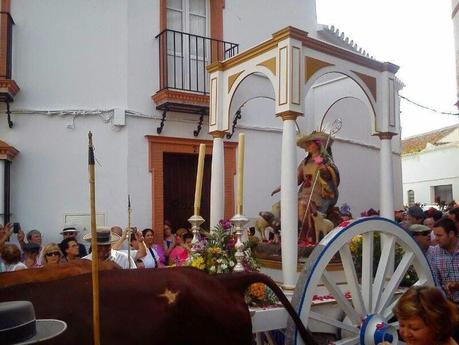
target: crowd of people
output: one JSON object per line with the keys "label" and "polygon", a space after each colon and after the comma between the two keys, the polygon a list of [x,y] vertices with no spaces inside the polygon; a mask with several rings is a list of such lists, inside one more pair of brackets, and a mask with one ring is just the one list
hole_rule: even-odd
{"label": "crowd of people", "polygon": [[[433,209],[426,211],[415,205],[409,208],[405,212],[396,214],[396,219],[413,237],[425,255],[438,287],[413,287],[404,293],[393,310],[399,322],[399,333],[407,345],[427,344],[457,345],[459,318],[458,310],[459,300],[459,207],[452,208],[445,212]],[[114,262],[124,269],[131,268],[159,268],[169,266],[183,266],[189,257],[193,235],[188,229],[182,228],[173,231],[171,223],[165,220],[163,230],[163,243],[156,243],[154,229],[147,228],[140,231],[135,228],[123,229],[119,226],[107,227],[98,227],[96,241],[99,260],[104,261],[108,260]],[[9,242],[14,233],[13,224],[0,227],[0,272],[5,272],[57,265],[78,260],[91,260],[91,232],[82,237],[86,245],[78,241],[79,228],[71,225],[64,226],[61,231],[62,239],[60,243],[44,243],[42,234],[37,230],[31,230],[25,234],[20,228],[16,233],[18,245]]]}
{"label": "crowd of people", "polygon": [[[100,261],[113,261],[123,269],[132,268],[159,268],[169,266],[182,266],[188,258],[191,248],[191,243],[193,236],[188,229],[180,228],[174,233],[170,222],[165,220],[164,225],[163,244],[155,243],[154,229],[146,228],[141,231],[134,227],[123,229],[119,226],[105,227],[97,227],[97,236],[96,240],[98,257]],[[60,232],[63,240],[59,243],[44,243],[42,233],[35,229],[28,231],[26,235],[21,228],[14,232],[14,225],[10,223],[0,227],[0,272],[10,272],[24,269],[46,267],[79,260],[91,260],[91,232],[82,237],[86,245],[78,241],[79,229],[73,225],[65,225]],[[10,241],[15,234],[17,238],[17,244]]]}

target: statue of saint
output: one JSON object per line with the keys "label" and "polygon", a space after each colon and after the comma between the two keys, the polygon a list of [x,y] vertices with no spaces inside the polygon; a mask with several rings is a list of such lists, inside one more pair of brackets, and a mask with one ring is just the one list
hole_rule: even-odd
{"label": "statue of saint", "polygon": [[[328,134],[321,132],[312,132],[311,134],[302,136],[297,139],[297,146],[304,148],[307,154],[306,158],[299,164],[297,171],[297,183],[301,186],[298,193],[298,208],[299,234],[299,240],[303,241],[316,242],[320,239],[315,238],[313,215],[318,211],[322,213],[326,216],[329,209],[335,205],[338,199],[339,172],[333,161],[331,151],[332,138]],[[272,192],[271,196],[280,191],[280,186]]]}

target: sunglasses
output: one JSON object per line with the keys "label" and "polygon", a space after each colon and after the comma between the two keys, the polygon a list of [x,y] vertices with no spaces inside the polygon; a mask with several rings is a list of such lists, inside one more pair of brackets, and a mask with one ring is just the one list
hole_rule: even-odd
{"label": "sunglasses", "polygon": [[60,253],[56,251],[57,252],[51,252],[44,254],[48,257],[55,256],[60,256]]}
{"label": "sunglasses", "polygon": [[424,232],[419,232],[414,234],[414,236],[429,236],[431,232],[432,231],[422,231]]}

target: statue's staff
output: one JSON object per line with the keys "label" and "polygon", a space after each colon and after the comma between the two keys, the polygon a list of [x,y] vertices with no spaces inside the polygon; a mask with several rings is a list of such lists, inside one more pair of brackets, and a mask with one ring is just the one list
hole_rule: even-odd
{"label": "statue's staff", "polygon": [[89,141],[88,162],[90,193],[90,203],[91,225],[91,235],[92,257],[92,285],[93,307],[93,335],[94,345],[100,345],[100,322],[99,299],[99,286],[98,263],[97,237],[96,224],[95,194],[95,166],[94,149],[92,141],[92,134],[90,131],[88,134]]}
{"label": "statue's staff", "polygon": [[[312,186],[307,205],[303,218],[301,228],[302,229],[306,220],[307,215],[309,210],[313,195],[320,173],[320,169],[316,169]],[[330,140],[332,136],[336,134],[342,127],[342,120],[338,117],[332,124],[328,135],[324,149],[327,153],[328,145],[330,144]],[[309,233],[309,228],[308,231]]]}
{"label": "statue's staff", "polygon": [[130,247],[131,235],[131,207],[130,196],[128,193],[128,217],[127,232],[126,232],[128,244],[128,268],[131,269],[131,251]]}

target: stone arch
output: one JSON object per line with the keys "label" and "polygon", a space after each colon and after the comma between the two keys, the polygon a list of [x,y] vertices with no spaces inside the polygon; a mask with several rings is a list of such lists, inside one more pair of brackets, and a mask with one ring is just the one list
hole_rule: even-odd
{"label": "stone arch", "polygon": [[[370,111],[373,115],[372,127],[374,133],[378,127],[379,115],[377,111],[376,94],[376,89],[372,91],[364,81],[355,73],[349,70],[343,69],[336,66],[328,66],[320,69],[313,74],[306,82],[304,86],[303,93],[303,100],[311,88],[315,83],[318,79],[328,74],[334,73],[343,75],[348,77],[356,83],[364,93],[369,103],[370,107]],[[330,107],[331,107],[341,99],[337,99]]]}
{"label": "stone arch", "polygon": [[228,101],[223,110],[223,114],[226,114],[228,121],[228,128],[230,128],[230,124],[232,117],[230,113],[231,107],[235,93],[239,87],[248,77],[253,75],[260,74],[267,78],[270,81],[275,100],[278,97],[277,92],[277,80],[275,75],[266,67],[257,65],[253,68],[246,71],[243,71],[239,74],[231,85],[229,85],[228,96]]}

